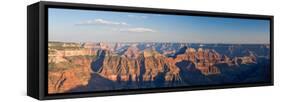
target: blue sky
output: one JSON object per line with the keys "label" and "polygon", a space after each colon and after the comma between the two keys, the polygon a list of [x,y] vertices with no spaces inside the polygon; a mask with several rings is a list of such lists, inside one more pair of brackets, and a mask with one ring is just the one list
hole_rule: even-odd
{"label": "blue sky", "polygon": [[60,9],[50,8],[49,11],[49,41],[59,41],[82,42],[176,42],[199,43],[269,43],[270,32],[269,27],[270,24],[268,20],[261,20],[230,18],[207,17],[193,16],[168,15],[160,14],[129,13],[125,12],[98,11],[86,10]]}

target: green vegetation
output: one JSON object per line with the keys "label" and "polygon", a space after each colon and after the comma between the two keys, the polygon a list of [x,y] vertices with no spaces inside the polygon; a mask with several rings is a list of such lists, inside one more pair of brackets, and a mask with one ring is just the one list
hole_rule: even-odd
{"label": "green vegetation", "polygon": [[48,66],[48,71],[62,71],[66,70],[70,68],[76,68],[82,66],[78,64],[74,64],[70,62],[61,62],[59,63],[49,63]]}
{"label": "green vegetation", "polygon": [[49,49],[48,50],[48,54],[52,54],[56,53],[56,51]]}
{"label": "green vegetation", "polygon": [[56,64],[52,62],[48,63],[48,71],[52,71],[52,70],[56,69]]}
{"label": "green vegetation", "polygon": [[84,58],[89,59],[91,60],[96,58],[98,56],[94,55],[81,55],[77,56],[69,56],[64,58],[66,59],[70,62],[73,62],[75,60]]}
{"label": "green vegetation", "polygon": [[70,42],[61,42],[55,41],[51,41],[47,43],[55,46],[62,46],[64,44],[78,44],[80,43]]}
{"label": "green vegetation", "polygon": [[73,68],[74,66],[74,65],[68,62],[62,62],[58,63],[52,65],[51,63],[51,67],[49,64],[50,68],[49,66],[49,71],[61,71],[66,70],[70,68]]}
{"label": "green vegetation", "polygon": [[77,43],[67,42],[68,43],[62,42],[49,42],[48,45],[49,48],[59,50],[78,50],[82,48],[81,44]]}
{"label": "green vegetation", "polygon": [[97,56],[95,55],[87,55],[83,56],[82,55],[78,56],[74,56],[66,57],[64,58],[68,61],[57,63],[52,62],[48,63],[48,71],[61,71],[66,70],[70,68],[77,68],[81,67],[81,64],[77,64],[77,62],[75,65],[74,61],[76,61],[80,59],[86,59],[84,58],[91,60],[95,59]]}
{"label": "green vegetation", "polygon": [[49,46],[49,48],[59,50],[78,50],[83,48],[80,47],[70,47],[56,46]]}

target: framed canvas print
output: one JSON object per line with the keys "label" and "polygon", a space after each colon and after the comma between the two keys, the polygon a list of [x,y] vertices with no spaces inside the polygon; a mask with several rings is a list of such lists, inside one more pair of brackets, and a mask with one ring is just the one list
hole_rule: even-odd
{"label": "framed canvas print", "polygon": [[27,92],[29,96],[39,99],[74,98],[81,97],[113,95],[132,94],[162,92],[227,88],[273,85],[273,16],[264,15],[241,14],[195,11],[130,7],[101,5],[66,3],[42,1],[28,6],[28,83]]}

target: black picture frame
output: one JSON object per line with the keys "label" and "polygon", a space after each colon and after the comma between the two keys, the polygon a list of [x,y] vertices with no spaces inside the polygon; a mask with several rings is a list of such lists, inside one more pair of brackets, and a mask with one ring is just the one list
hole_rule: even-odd
{"label": "black picture frame", "polygon": [[[274,83],[273,59],[274,43],[273,39],[274,28],[274,23],[272,15],[260,15],[246,14],[228,13],[214,12],[196,11],[165,9],[148,8],[132,7],[119,6],[103,5],[85,4],[73,3],[51,2],[45,1],[41,1],[30,5],[27,8],[27,45],[27,56],[28,60],[27,65],[27,95],[35,98],[41,100],[51,99],[72,98],[91,97],[102,96],[117,95],[136,94],[151,93],[168,92],[179,91],[202,90],[211,89],[234,88],[242,87],[265,86],[272,86]],[[270,69],[271,81],[264,83],[253,83],[241,84],[219,85],[200,86],[184,87],[167,88],[147,89],[138,89],[115,91],[92,92],[74,93],[69,93],[57,94],[51,95],[47,93],[48,77],[47,78],[48,71],[47,67],[48,53],[48,8],[65,8],[70,9],[93,10],[113,11],[126,12],[134,12],[149,13],[164,14],[181,15],[204,16],[215,17],[236,18],[261,19],[270,20]]]}

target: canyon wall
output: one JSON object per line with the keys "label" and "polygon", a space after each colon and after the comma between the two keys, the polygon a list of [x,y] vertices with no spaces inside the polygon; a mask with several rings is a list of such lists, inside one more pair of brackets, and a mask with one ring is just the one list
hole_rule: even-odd
{"label": "canyon wall", "polygon": [[[62,93],[64,92],[72,89],[79,86],[83,86],[87,85],[89,80],[90,80],[92,71],[90,66],[92,61],[93,60],[88,58],[82,57],[78,57],[76,58],[72,58],[72,60],[67,60],[67,63],[58,63],[54,65],[55,69],[51,70],[48,71],[48,93],[52,94],[53,93]],[[68,68],[63,68],[66,67]]]}
{"label": "canyon wall", "polygon": [[[185,46],[181,48],[180,54],[173,50],[169,50],[169,52],[162,51],[164,52],[162,54],[154,48],[152,47],[141,50],[136,45],[132,45],[127,48],[123,51],[120,51],[117,53],[118,46],[122,46],[116,43],[115,48],[111,48],[102,42],[98,44],[84,44],[84,48],[79,48],[82,47],[78,45],[78,49],[64,49],[66,50],[49,49],[51,53],[48,54],[49,59],[48,84],[48,91],[50,94],[55,93],[62,93],[70,90],[80,86],[86,86],[92,77],[92,73],[95,73],[102,77],[114,82],[124,81],[125,82],[152,82],[159,78],[164,80],[166,82],[179,81],[183,80],[180,75],[181,71],[181,67],[186,67],[184,66],[177,66],[177,64],[185,61],[190,63],[205,76],[212,75],[216,75],[221,73],[219,69],[216,65],[221,64],[225,64],[229,66],[238,66],[242,64],[249,64],[256,63],[256,55],[252,52],[248,51],[248,55],[231,57],[224,55],[217,52],[213,49],[205,49],[201,48],[195,49],[190,47],[188,48]],[[171,57],[164,54],[175,55]],[[72,44],[70,47],[77,47]]]}

